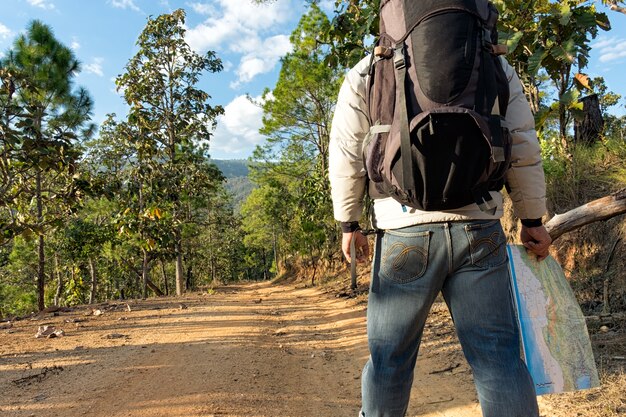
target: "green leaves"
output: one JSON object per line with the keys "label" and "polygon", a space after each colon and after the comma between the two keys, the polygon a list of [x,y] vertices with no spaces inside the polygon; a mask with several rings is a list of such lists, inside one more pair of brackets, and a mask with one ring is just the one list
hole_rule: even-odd
{"label": "green leaves", "polygon": [[[509,45],[509,61],[516,65],[529,97],[534,98],[531,106],[537,114],[537,127],[542,128],[551,116],[558,120],[560,136],[566,138],[572,111],[577,111],[581,106],[577,101],[581,89],[587,89],[584,85],[576,81],[575,74],[581,72],[588,63],[592,39],[596,37],[598,29],[609,30],[610,24],[606,14],[597,12],[594,4],[581,0],[560,0],[555,2],[546,0],[501,0],[498,5],[501,12],[499,24],[503,40]],[[556,101],[544,102],[549,98],[556,98]],[[549,80],[552,85],[547,85],[543,79]]]}
{"label": "green leaves", "polygon": [[349,68],[358,62],[367,53],[369,48],[378,35],[379,26],[378,15],[380,0],[336,0],[335,16],[330,24],[328,29],[321,32],[319,40],[330,48],[330,52],[325,58],[327,64],[335,68],[341,67]]}
{"label": "green leaves", "polygon": [[[8,235],[13,237],[30,233],[47,234],[77,205],[77,195],[74,187],[73,172],[80,154],[78,142],[91,132],[90,121],[93,104],[87,90],[74,87],[74,79],[80,67],[72,51],[55,38],[50,27],[37,20],[31,22],[25,32],[18,36],[12,47],[0,62],[0,74],[2,78],[0,101],[3,117],[1,150],[0,176],[6,180],[0,200],[0,217],[5,216],[12,221],[2,226],[13,230]],[[19,213],[14,216],[6,213]]]}
{"label": "green leaves", "polygon": [[548,56],[548,52],[542,48],[537,48],[534,52],[528,59],[527,70],[530,75],[533,76],[537,74],[542,65],[543,60]]}
{"label": "green leaves", "polygon": [[608,31],[611,29],[611,25],[608,16],[604,13],[596,13],[595,15],[595,19],[597,26],[603,30]]}
{"label": "green leaves", "polygon": [[578,47],[573,39],[568,39],[564,44],[558,44],[553,46],[550,51],[550,55],[556,60],[565,62],[569,64],[574,64]]}
{"label": "green leaves", "polygon": [[[326,177],[330,126],[333,110],[343,73],[339,67],[328,65],[335,49],[319,39],[327,36],[331,27],[327,17],[316,5],[312,5],[291,36],[293,51],[283,58],[279,79],[273,91],[265,91],[263,104],[263,127],[260,132],[267,136],[266,144],[257,148],[253,158],[260,162],[253,170],[253,179],[260,187],[253,191],[242,207],[242,226],[246,232],[245,244],[250,248],[258,248],[303,256],[314,257],[334,246],[336,236],[329,193],[328,181]],[[352,53],[359,54],[355,48]],[[350,12],[361,13],[356,10]]]}

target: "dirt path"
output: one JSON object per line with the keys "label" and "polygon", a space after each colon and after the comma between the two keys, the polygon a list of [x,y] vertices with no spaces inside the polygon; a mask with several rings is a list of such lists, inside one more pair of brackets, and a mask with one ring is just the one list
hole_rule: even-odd
{"label": "dirt path", "polygon": [[[153,416],[186,417],[194,416],[357,417],[360,403],[360,371],[367,357],[365,330],[365,299],[344,299],[313,289],[286,284],[254,283],[219,288],[214,294],[190,295],[181,299],[165,298],[100,306],[101,315],[94,315],[91,308],[46,315],[35,320],[17,321],[10,329],[0,331],[0,415],[4,417],[92,417]],[[443,305],[435,305],[428,323],[418,363],[409,416],[479,417],[480,413],[471,382],[471,375],[456,342],[447,311]],[[66,332],[64,337],[35,339],[38,326],[51,325]]]}
{"label": "dirt path", "polygon": [[[94,316],[89,308],[17,322],[11,329],[0,333],[0,414],[4,416],[68,417],[79,416],[205,416],[357,416],[359,407],[360,371],[367,355],[364,300],[334,298],[315,289],[260,283],[220,288],[215,294],[187,296],[183,299],[164,298],[130,303],[130,312],[124,302],[101,307],[102,315]],[[410,415],[437,416],[479,416],[473,392],[467,385],[470,375],[455,344],[451,342],[443,307],[435,307],[427,331],[439,337],[425,339],[420,368]],[[38,326],[51,325],[66,332],[64,337],[34,339]]]}

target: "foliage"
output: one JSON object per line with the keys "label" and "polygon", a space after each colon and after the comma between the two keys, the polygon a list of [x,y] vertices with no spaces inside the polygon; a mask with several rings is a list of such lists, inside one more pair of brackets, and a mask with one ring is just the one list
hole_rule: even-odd
{"label": "foliage", "polygon": [[335,15],[328,30],[320,34],[320,40],[330,46],[331,50],[326,59],[329,65],[336,67],[350,68],[363,58],[371,49],[371,45],[378,35],[379,27],[378,13],[380,0],[336,0],[335,5]]}
{"label": "foliage", "polygon": [[[146,295],[144,284],[157,293],[173,294],[176,284],[192,289],[243,279],[267,279],[295,260],[314,268],[337,253],[339,232],[333,218],[327,176],[328,135],[334,103],[344,71],[366,55],[376,37],[378,0],[337,0],[335,13],[330,21],[313,0],[290,39],[294,50],[283,58],[278,83],[266,91],[259,105],[264,109],[262,132],[269,140],[257,149],[251,161],[210,161],[207,146],[222,106],[210,105],[210,95],[196,87],[203,73],[221,71],[221,62],[212,51],[199,56],[184,42],[184,11],[149,18],[138,40],[136,53],[117,80],[131,111],[121,119],[111,113],[91,140],[90,96],[72,82],[81,67],[69,49],[58,42],[49,27],[35,21],[0,61],[0,178],[0,317],[35,311],[41,302],[66,305]],[[609,23],[598,3],[569,0],[551,1],[501,0],[501,39],[509,45],[509,60],[515,64],[537,117],[551,208],[562,211],[626,185],[625,150],[626,116],[613,116],[609,111],[625,101],[610,91],[602,78],[584,74],[592,38]],[[579,94],[598,93],[605,122],[603,141],[586,148],[568,144],[569,121],[575,116]]]}
{"label": "foliage", "polygon": [[242,204],[248,197],[252,191],[255,187],[255,184],[250,180],[248,176],[243,176],[241,177],[236,177],[228,178],[225,185],[226,189],[230,194],[232,198],[233,209],[237,213],[239,212]]}
{"label": "foliage", "polygon": [[34,311],[37,307],[37,298],[34,291],[24,291],[23,289],[0,283],[0,318],[15,315],[23,315]]}
{"label": "foliage", "polygon": [[[192,288],[209,283],[213,279],[228,280],[268,275],[239,259],[257,259],[256,251],[245,252],[238,218],[233,214],[231,198],[224,191],[222,174],[209,160],[207,148],[217,116],[223,112],[221,106],[209,105],[210,95],[196,87],[202,73],[220,71],[222,62],[211,52],[199,56],[184,42],[184,11],[178,11],[149,20],[138,42],[139,50],[117,81],[130,107],[130,114],[120,122],[114,114],[108,115],[96,138],[87,140],[92,126],[87,124],[91,103],[85,91],[73,88],[72,78],[80,68],[70,50],[54,40],[49,28],[37,21],[2,61],[0,94],[2,147],[0,173],[3,179],[0,218],[3,240],[0,250],[0,289],[2,293],[2,315],[23,313],[32,308],[33,276],[44,275],[38,294],[44,302],[69,305],[84,302],[143,295],[146,284],[155,291],[171,292],[174,275],[183,280],[182,285]],[[58,53],[58,57],[36,61],[42,41],[50,43],[46,53]],[[32,186],[40,173],[40,188]]]}
{"label": "foliage", "polygon": [[626,158],[626,143],[620,138],[609,137],[602,142],[587,146],[580,144],[571,144],[567,154],[556,136],[542,141],[542,153],[544,160],[544,169],[546,174],[548,199],[553,208],[557,207],[561,211],[568,210],[594,199],[626,187],[626,168],[623,162]]}
{"label": "foliage", "polygon": [[[223,179],[217,170],[206,162],[206,149],[216,117],[224,112],[221,106],[211,106],[208,102],[210,95],[196,86],[203,72],[221,72],[222,64],[212,51],[200,56],[185,41],[185,12],[181,8],[169,14],[161,15],[154,19],[150,18],[138,41],[139,50],[126,67],[126,72],[117,79],[118,88],[123,90],[125,99],[131,109],[128,117],[129,145],[134,145],[137,150],[138,169],[135,174],[138,184],[136,205],[128,208],[122,218],[125,229],[135,234],[140,241],[144,252],[144,282],[151,251],[159,247],[169,247],[173,251],[176,262],[176,292],[180,295],[184,289],[183,264],[183,224],[193,221],[189,216],[193,213],[188,208],[192,200],[198,201],[199,193],[212,193]],[[148,220],[154,220],[150,225],[146,224]]]}
{"label": "foliage", "polygon": [[261,133],[267,136],[266,143],[256,149],[253,158],[257,163],[252,167],[252,179],[258,186],[250,195],[242,207],[243,229],[247,232],[244,241],[247,247],[261,249],[274,255],[274,269],[279,267],[280,257],[284,261],[291,255],[305,256],[313,263],[335,249],[336,233],[329,196],[327,174],[329,134],[334,103],[342,77],[342,72],[336,67],[329,66],[326,62],[331,50],[317,40],[319,33],[330,31],[330,23],[325,14],[313,3],[290,37],[294,50],[283,58],[279,79],[274,89],[264,92],[262,105],[264,113]]}
{"label": "foliage", "polygon": [[[497,3],[501,10],[501,37],[508,46],[510,60],[516,64],[526,87],[528,94],[533,100],[533,107],[536,111],[537,127],[542,128],[549,117],[556,117],[559,123],[559,132],[562,140],[566,139],[569,124],[573,116],[582,115],[582,104],[578,100],[583,90],[591,90],[588,78],[582,71],[587,66],[591,48],[590,41],[596,37],[598,30],[610,30],[608,15],[597,11],[595,5],[585,0],[563,0],[552,2],[547,0],[533,1],[532,5],[523,0],[504,0]],[[541,102],[541,95],[537,92],[539,85],[538,76],[542,71],[550,80],[555,91],[555,98],[553,102]],[[551,96],[544,96],[547,100]]]}
{"label": "foliage", "polygon": [[79,154],[78,141],[91,135],[94,126],[89,123],[93,104],[87,92],[83,88],[74,89],[73,79],[80,69],[79,64],[71,50],[56,39],[50,27],[38,21],[32,21],[26,32],[17,37],[12,48],[0,63],[3,84],[2,97],[3,131],[9,133],[2,136],[2,176],[6,180],[0,205],[3,232],[2,236],[9,239],[17,235],[38,236],[38,260],[37,279],[38,309],[44,309],[45,271],[45,234],[59,225],[80,199],[79,178],[75,173],[75,164]]}

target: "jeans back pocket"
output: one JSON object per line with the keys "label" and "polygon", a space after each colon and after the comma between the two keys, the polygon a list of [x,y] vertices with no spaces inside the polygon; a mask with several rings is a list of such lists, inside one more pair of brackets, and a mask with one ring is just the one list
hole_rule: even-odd
{"label": "jeans back pocket", "polygon": [[493,220],[491,221],[482,221],[466,225],[465,229],[469,243],[469,250],[471,257],[471,261],[473,265],[484,269],[485,268],[500,266],[507,261],[506,244],[506,237],[504,233],[499,220]]}
{"label": "jeans back pocket", "polygon": [[430,231],[407,232],[403,232],[396,230],[385,231],[382,238],[380,276],[400,283],[407,283],[415,280],[424,275],[428,264],[428,259],[430,235]]}

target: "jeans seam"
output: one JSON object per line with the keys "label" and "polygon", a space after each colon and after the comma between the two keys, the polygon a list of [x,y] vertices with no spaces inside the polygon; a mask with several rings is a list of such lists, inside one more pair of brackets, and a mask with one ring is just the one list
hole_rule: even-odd
{"label": "jeans seam", "polygon": [[447,248],[448,266],[448,275],[452,273],[453,269],[453,255],[452,240],[450,230],[450,225],[449,223],[445,223],[444,228],[445,232],[445,236]]}

